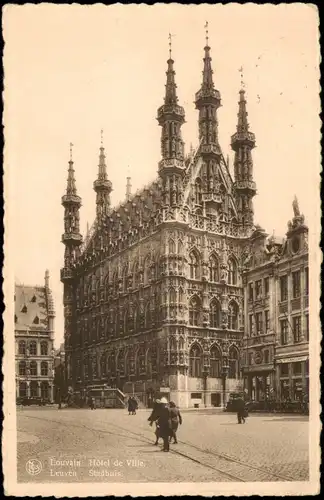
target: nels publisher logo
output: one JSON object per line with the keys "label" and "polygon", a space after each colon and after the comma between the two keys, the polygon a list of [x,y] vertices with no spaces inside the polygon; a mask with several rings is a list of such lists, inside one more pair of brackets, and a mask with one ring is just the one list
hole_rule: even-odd
{"label": "nels publisher logo", "polygon": [[31,459],[27,461],[26,465],[26,469],[27,473],[33,476],[38,475],[42,470],[42,463],[37,459]]}

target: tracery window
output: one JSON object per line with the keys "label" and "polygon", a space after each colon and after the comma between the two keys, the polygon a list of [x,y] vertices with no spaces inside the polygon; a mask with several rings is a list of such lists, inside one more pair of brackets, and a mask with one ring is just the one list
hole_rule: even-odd
{"label": "tracery window", "polygon": [[191,298],[189,305],[189,324],[195,326],[199,326],[200,322],[201,303],[200,299],[196,296],[195,296]]}
{"label": "tracery window", "polygon": [[176,304],[177,300],[177,295],[176,291],[173,287],[169,289],[169,302],[172,304]]}
{"label": "tracery window", "polygon": [[198,344],[194,344],[191,348],[189,352],[189,375],[192,377],[201,377],[202,371],[202,350]]}
{"label": "tracery window", "polygon": [[233,301],[231,301],[228,308],[228,328],[231,330],[237,330],[238,328],[238,321],[239,309],[237,304]]}
{"label": "tracery window", "polygon": [[29,354],[32,355],[37,355],[37,345],[36,341],[31,341],[29,345]]}
{"label": "tracery window", "polygon": [[173,239],[169,239],[169,254],[175,254],[176,252],[176,247],[175,243]]}
{"label": "tracery window", "polygon": [[229,352],[229,372],[228,377],[231,378],[235,378],[233,379],[239,378],[239,355],[237,347],[231,346]]}
{"label": "tracery window", "polygon": [[41,362],[41,375],[44,376],[48,376],[48,363],[46,361],[42,361],[44,362]]}
{"label": "tracery window", "polygon": [[146,374],[145,365],[145,351],[144,347],[142,347],[138,350],[136,360],[136,366],[138,375],[142,375]]}
{"label": "tracery window", "polygon": [[221,377],[222,363],[222,358],[221,353],[219,347],[214,345],[211,349],[210,352],[210,376],[214,378],[217,378]]}
{"label": "tracery window", "polygon": [[228,284],[235,285],[237,284],[237,267],[236,263],[233,258],[230,258],[228,263],[229,267],[228,280]]}

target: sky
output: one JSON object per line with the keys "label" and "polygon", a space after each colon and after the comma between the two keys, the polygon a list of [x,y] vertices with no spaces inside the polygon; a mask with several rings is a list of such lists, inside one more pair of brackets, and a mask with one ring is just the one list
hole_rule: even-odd
{"label": "sky", "polygon": [[45,268],[50,270],[50,281],[56,307],[56,345],[63,341],[63,288],[60,279],[64,248],[60,240],[63,232],[63,208],[60,200],[66,188],[70,141],[73,143],[73,156],[78,193],[82,198],[81,231],[84,235],[88,223],[92,224],[95,213],[95,196],[93,182],[97,176],[101,129],[106,150],[108,175],[113,185],[112,202],[114,206],[125,198],[126,178],[130,174],[133,192],[156,178],[160,151],[160,130],[156,118],[157,109],[163,102],[168,54],[168,33],[172,34],[172,54],[175,64],[179,103],[185,108],[186,122],[182,129],[187,151],[198,142],[198,114],[192,101],[201,84],[205,38],[205,21],[208,25],[215,86],[221,93],[222,105],[218,112],[220,144],[225,157],[229,154],[232,171],[233,155],[230,146],[230,137],[236,129],[241,74],[238,68],[243,67],[243,80],[246,94],[250,128],[256,135],[257,148],[253,151],[254,175],[258,190],[254,203],[256,221],[269,233],[284,236],[292,213],[292,202],[295,194],[311,231],[315,231],[319,210],[320,155],[318,14],[315,8],[306,4],[257,5],[249,4],[182,6],[178,4],[149,6],[123,5],[106,6],[98,4],[92,6],[43,4],[27,6],[5,6],[3,16],[5,84],[5,195],[7,201],[8,246],[16,282],[28,284],[44,284]]}

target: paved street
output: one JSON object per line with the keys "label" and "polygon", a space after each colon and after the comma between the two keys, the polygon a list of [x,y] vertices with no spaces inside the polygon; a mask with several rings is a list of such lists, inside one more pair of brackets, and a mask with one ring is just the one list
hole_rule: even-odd
{"label": "paved street", "polygon": [[[147,421],[149,410],[140,410],[136,416],[129,416],[125,410],[76,410],[64,409],[60,411],[55,408],[17,409],[18,447],[18,482],[90,482],[94,481],[115,482],[190,482],[287,481],[308,480],[308,416],[252,414],[244,425],[237,425],[235,415],[213,410],[183,411],[183,423],[178,432],[179,444],[171,446],[171,453],[164,453],[154,445],[154,433]],[[42,470],[33,468],[36,459],[41,462]]]}

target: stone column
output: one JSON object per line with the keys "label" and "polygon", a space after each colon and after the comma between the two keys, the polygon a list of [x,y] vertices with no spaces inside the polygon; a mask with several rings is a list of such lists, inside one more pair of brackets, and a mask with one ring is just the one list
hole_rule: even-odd
{"label": "stone column", "polygon": [[37,382],[37,397],[41,397],[41,386],[40,382]]}
{"label": "stone column", "polygon": [[26,382],[27,388],[27,398],[30,398],[30,381],[28,381]]}

